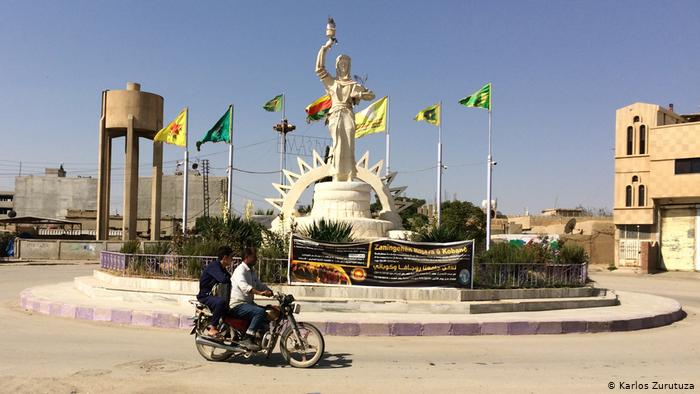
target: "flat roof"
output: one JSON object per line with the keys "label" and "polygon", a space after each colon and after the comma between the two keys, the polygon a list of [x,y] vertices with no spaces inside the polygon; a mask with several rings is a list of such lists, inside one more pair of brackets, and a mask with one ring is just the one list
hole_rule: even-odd
{"label": "flat roof", "polygon": [[80,222],[66,220],[54,218],[49,218],[30,216],[21,216],[12,218],[0,219],[0,224],[51,224],[74,225],[80,225]]}

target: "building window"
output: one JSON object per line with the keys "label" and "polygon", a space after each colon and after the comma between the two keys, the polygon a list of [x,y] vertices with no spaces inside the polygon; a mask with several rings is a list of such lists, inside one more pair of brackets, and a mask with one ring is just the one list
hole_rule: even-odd
{"label": "building window", "polygon": [[632,187],[633,186],[629,185],[627,187],[626,185],[625,198],[625,206],[627,207],[631,207],[632,205]]}
{"label": "building window", "polygon": [[634,131],[632,126],[627,127],[627,155],[632,155],[633,153],[633,143]]}
{"label": "building window", "polygon": [[645,187],[644,185],[640,185],[638,188],[638,206],[645,206]]}
{"label": "building window", "polygon": [[651,225],[619,225],[620,237],[623,239],[652,239],[654,235],[653,229]]}
{"label": "building window", "polygon": [[646,127],[645,125],[641,125],[639,129],[639,154],[645,154],[646,150]]}
{"label": "building window", "polygon": [[632,183],[638,182],[639,180],[638,176],[634,175],[632,178]]}
{"label": "building window", "polygon": [[700,158],[690,158],[686,159],[675,159],[675,174],[683,174],[700,173]]}
{"label": "building window", "polygon": [[635,123],[640,121],[640,117],[638,116],[634,116],[633,121],[634,123],[635,121]]}

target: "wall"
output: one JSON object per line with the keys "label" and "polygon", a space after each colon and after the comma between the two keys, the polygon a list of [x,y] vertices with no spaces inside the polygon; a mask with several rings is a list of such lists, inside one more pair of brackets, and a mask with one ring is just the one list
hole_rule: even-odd
{"label": "wall", "polygon": [[15,246],[15,253],[16,257],[26,260],[99,260],[99,254],[101,250],[119,251],[123,244],[122,242],[90,241],[55,240],[17,239]]}
{"label": "wall", "polygon": [[587,235],[566,234],[560,236],[564,242],[568,242],[582,246],[590,258],[589,264],[596,265],[611,265],[614,261],[614,238],[613,233],[596,233]]}
{"label": "wall", "polygon": [[[15,178],[15,191],[14,206],[18,216],[35,216],[66,219],[68,210],[96,211],[97,178],[60,177],[54,176],[24,176]],[[183,177],[174,175],[163,176],[163,181],[161,197],[161,216],[181,218],[182,212]],[[188,197],[189,214],[194,216],[203,212],[203,177],[191,175],[188,181],[189,192]],[[220,197],[226,195],[226,177],[210,176],[209,181],[210,205],[210,216],[221,216],[221,204],[215,200]],[[145,219],[151,217],[151,177],[140,177],[139,181],[138,206],[138,218]],[[139,230],[144,232],[147,227],[147,223],[139,223]],[[121,221],[114,226],[114,222],[110,221],[110,227],[121,228]],[[112,176],[116,175],[114,170]]]}
{"label": "wall", "polygon": [[53,218],[64,218],[68,209],[78,207],[85,209],[96,209],[96,200],[97,180],[93,178],[63,178],[55,176],[23,176],[15,178],[15,189],[14,208],[18,216],[35,216]]}
{"label": "wall", "polygon": [[700,197],[700,174],[675,174],[675,158],[695,158],[700,157],[700,122],[660,127],[652,129],[651,149],[653,149],[651,159],[651,186],[649,190],[650,197],[655,198]]}
{"label": "wall", "polygon": [[[117,252],[120,251],[124,243],[120,241],[90,241],[56,240],[21,239],[17,237],[15,245],[15,257],[27,260],[99,260],[99,253],[104,250]],[[152,244],[157,242],[143,241],[142,246]]]}

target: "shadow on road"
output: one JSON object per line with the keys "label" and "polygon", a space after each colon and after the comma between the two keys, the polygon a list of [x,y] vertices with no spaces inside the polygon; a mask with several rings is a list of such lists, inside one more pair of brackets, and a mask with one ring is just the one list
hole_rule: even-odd
{"label": "shadow on road", "polygon": [[[325,352],[322,358],[314,368],[317,369],[330,369],[347,368],[352,366],[352,359],[348,357],[353,355],[352,354],[346,353],[333,353]],[[289,367],[287,363],[279,353],[273,353],[268,359],[263,356],[255,356],[248,359],[241,357],[235,357],[230,359],[229,362],[240,364],[244,364],[271,367]]]}

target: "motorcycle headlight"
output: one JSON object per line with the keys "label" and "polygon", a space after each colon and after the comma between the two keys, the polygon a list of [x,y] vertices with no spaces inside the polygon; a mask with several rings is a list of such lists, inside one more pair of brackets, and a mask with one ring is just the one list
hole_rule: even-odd
{"label": "motorcycle headlight", "polygon": [[293,313],[296,314],[300,313],[301,307],[301,305],[299,304],[295,304],[293,308]]}

